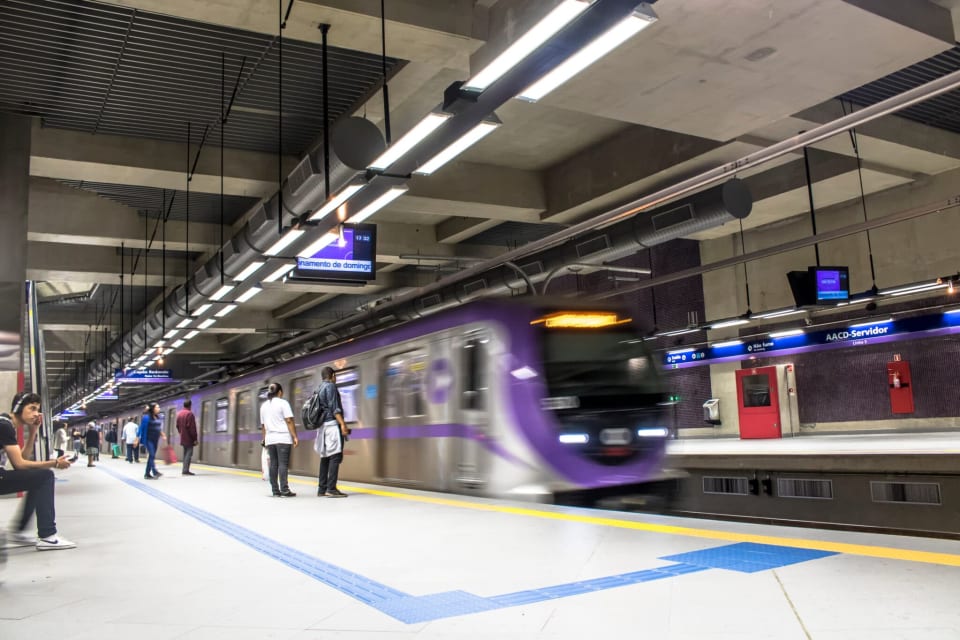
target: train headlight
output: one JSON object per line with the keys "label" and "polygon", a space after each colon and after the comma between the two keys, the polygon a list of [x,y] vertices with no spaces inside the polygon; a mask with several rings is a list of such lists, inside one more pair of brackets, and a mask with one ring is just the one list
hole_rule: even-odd
{"label": "train headlight", "polygon": [[589,435],[585,433],[568,433],[559,435],[559,441],[564,444],[587,444],[589,441]]}
{"label": "train headlight", "polygon": [[668,434],[668,429],[664,427],[646,427],[637,429],[637,436],[642,438],[645,437],[666,437]]}

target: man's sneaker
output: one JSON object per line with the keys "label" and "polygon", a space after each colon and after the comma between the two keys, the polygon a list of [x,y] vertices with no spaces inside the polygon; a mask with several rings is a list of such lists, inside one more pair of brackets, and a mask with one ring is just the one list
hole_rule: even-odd
{"label": "man's sneaker", "polygon": [[24,531],[17,531],[9,530],[7,536],[6,547],[16,547],[31,546],[37,543],[37,537],[27,533]]}
{"label": "man's sneaker", "polygon": [[343,498],[348,497],[348,495],[336,489],[326,492],[325,496],[332,498]]}
{"label": "man's sneaker", "polygon": [[38,539],[36,542],[36,547],[38,551],[48,550],[71,549],[76,547],[76,544],[58,535],[55,535],[50,537]]}

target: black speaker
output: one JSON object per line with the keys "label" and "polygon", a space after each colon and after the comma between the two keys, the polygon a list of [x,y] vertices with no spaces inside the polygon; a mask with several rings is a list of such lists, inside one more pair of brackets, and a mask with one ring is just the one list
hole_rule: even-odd
{"label": "black speaker", "polygon": [[813,274],[808,270],[803,271],[791,271],[787,273],[787,276],[797,308],[816,304],[816,298]]}

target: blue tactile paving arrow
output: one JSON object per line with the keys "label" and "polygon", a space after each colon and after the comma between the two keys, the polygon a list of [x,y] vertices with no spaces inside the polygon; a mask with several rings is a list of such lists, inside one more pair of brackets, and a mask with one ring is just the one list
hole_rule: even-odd
{"label": "blue tactile paving arrow", "polygon": [[750,543],[738,543],[659,558],[674,564],[656,568],[487,597],[480,596],[459,590],[419,596],[408,594],[309,555],[170,496],[138,481],[126,478],[106,469],[101,469],[107,473],[256,550],[402,622],[411,624],[474,613],[531,604],[668,578],[711,569],[723,569],[749,573],[773,569],[837,554],[832,552]]}

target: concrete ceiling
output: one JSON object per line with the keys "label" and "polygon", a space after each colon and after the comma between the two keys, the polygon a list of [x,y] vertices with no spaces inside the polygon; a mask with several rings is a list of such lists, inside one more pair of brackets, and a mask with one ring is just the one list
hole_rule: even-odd
{"label": "concrete ceiling", "polygon": [[[913,0],[905,17],[884,0],[730,0],[662,0],[655,5],[660,21],[536,104],[511,100],[496,111],[504,126],[433,176],[412,178],[409,192],[372,218],[379,225],[378,280],[362,288],[322,285],[270,287],[172,357],[171,365],[190,372],[195,359],[231,359],[326,318],[341,317],[374,298],[436,280],[438,260],[418,260],[416,256],[441,256],[460,266],[574,222],[842,115],[837,96],[953,47],[951,3]],[[48,281],[44,295],[82,294],[93,283],[118,286],[119,245],[138,252],[145,247],[140,199],[117,197],[132,192],[143,198],[185,190],[186,145],[166,137],[105,134],[83,126],[43,126],[39,117],[33,128],[28,275]],[[541,0],[454,1],[392,0],[387,5],[387,53],[398,62],[390,83],[391,124],[395,140],[440,101],[445,86],[466,78],[544,13]],[[877,193],[960,167],[960,136],[891,116],[858,130],[864,193]],[[276,0],[114,0],[97,4],[49,0],[68,12],[74,7],[135,10],[146,19],[170,15],[192,32],[209,28],[237,30],[252,42],[277,33]],[[302,0],[295,2],[283,38],[313,48],[320,40],[318,24],[331,23],[330,43],[360,60],[381,53],[379,3],[373,0]],[[239,142],[225,150],[223,192],[233,199],[226,237],[246,219],[241,209],[276,192],[278,168],[286,176],[299,159],[292,151],[279,160],[274,152]],[[810,210],[799,154],[744,173],[758,199],[745,227],[772,225]],[[815,205],[820,208],[860,197],[860,182],[851,140],[846,134],[816,145],[811,167]],[[66,364],[92,326],[107,327],[115,339],[121,327],[82,302],[45,305],[41,316],[61,372],[51,384],[66,384],[74,368]],[[219,202],[220,155],[205,151],[189,186],[200,202]],[[218,208],[190,224],[190,257],[206,260],[219,246]],[[148,282],[152,305],[187,276],[186,261],[177,260],[163,279],[151,254]],[[383,99],[375,82],[345,111],[383,124]],[[186,251],[186,227],[179,219],[167,225],[167,249]],[[319,69],[299,64],[283,71],[295,83],[317,77]],[[259,108],[252,88],[240,90],[237,104],[250,110]],[[698,234],[695,239],[710,239],[738,231],[729,225]],[[7,88],[0,86],[0,107],[11,109]],[[70,65],[67,51],[50,65]],[[0,22],[13,15],[0,3]],[[0,44],[0,64],[12,63]],[[144,299],[134,299],[142,316]],[[320,141],[319,123],[311,145]],[[109,91],[99,96],[109,106]]]}

